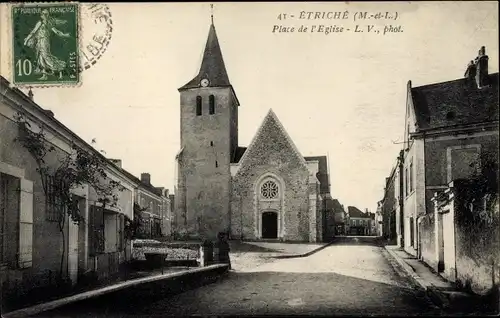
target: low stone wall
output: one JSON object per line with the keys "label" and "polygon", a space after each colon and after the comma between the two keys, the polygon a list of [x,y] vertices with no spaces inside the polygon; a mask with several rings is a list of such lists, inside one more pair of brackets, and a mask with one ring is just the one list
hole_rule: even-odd
{"label": "low stone wall", "polygon": [[139,314],[134,311],[141,307],[141,302],[150,303],[151,301],[163,299],[170,296],[214,282],[223,276],[228,273],[228,265],[218,264],[202,268],[196,268],[181,272],[142,278],[127,281],[103,288],[75,295],[6,313],[4,310],[2,316],[7,318],[24,317],[43,313],[42,316],[54,316],[54,309],[57,313],[57,308],[69,305],[73,307],[74,312],[85,311],[86,308],[108,306],[116,310],[117,307],[124,312]]}
{"label": "low stone wall", "polygon": [[145,253],[149,252],[154,253],[167,253],[166,261],[185,260],[200,260],[200,251],[201,243],[189,243],[167,242],[141,242],[139,243],[133,243],[132,248],[132,259],[139,260],[145,260]]}
{"label": "low stone wall", "polygon": [[[162,299],[215,282],[220,278],[228,273],[228,266],[219,264],[206,267],[193,269],[186,272],[165,275],[164,277],[154,277],[143,282],[132,284],[123,288],[111,291],[101,295],[88,299],[83,300],[78,302],[78,308],[87,308],[105,304],[117,304],[122,312],[136,313],[137,308],[143,307],[142,303],[149,303]],[[125,299],[134,300],[126,302]],[[49,316],[50,312],[46,315]]]}

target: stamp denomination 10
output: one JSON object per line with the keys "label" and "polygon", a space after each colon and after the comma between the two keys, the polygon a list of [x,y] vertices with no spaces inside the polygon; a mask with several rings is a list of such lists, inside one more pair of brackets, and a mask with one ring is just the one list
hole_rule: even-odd
{"label": "stamp denomination 10", "polygon": [[18,4],[12,6],[12,25],[13,47],[12,51],[13,67],[13,82],[18,85],[75,84],[79,83],[80,78],[79,61],[79,8],[77,3],[55,3],[53,4]]}

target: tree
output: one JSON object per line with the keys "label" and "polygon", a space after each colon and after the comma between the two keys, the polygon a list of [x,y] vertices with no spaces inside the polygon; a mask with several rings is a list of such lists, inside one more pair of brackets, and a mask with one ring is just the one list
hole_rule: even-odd
{"label": "tree", "polygon": [[[53,196],[57,203],[52,206],[57,216],[58,227],[61,234],[63,247],[61,255],[59,277],[62,281],[66,246],[64,228],[67,219],[77,224],[85,224],[85,220],[80,210],[78,197],[72,194],[74,189],[87,185],[97,193],[97,200],[101,205],[102,211],[107,207],[117,206],[118,197],[117,192],[123,191],[124,187],[117,181],[110,179],[104,169],[108,164],[107,160],[101,155],[92,151],[86,151],[72,141],[70,153],[62,151],[63,155],[57,159],[55,164],[48,164],[45,159],[49,153],[53,152],[57,149],[48,142],[43,126],[39,126],[36,133],[23,113],[17,113],[15,119],[19,128],[19,134],[15,141],[20,143],[33,157],[37,165],[36,170],[40,177],[45,197]],[[94,139],[91,144],[96,144]]]}

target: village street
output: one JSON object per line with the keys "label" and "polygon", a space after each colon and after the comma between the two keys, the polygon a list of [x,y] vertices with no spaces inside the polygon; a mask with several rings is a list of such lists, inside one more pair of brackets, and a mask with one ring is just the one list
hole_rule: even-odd
{"label": "village street", "polygon": [[410,282],[393,263],[384,248],[378,245],[373,237],[347,237],[310,256],[299,258],[257,260],[256,255],[251,266],[245,266],[244,256],[239,258],[233,263],[234,270],[217,282],[173,296],[167,297],[139,294],[117,301],[98,299],[61,308],[54,311],[41,314],[38,317],[86,317],[161,316],[172,315],[176,316],[197,315],[251,315],[270,314],[279,315],[298,314],[311,315],[315,314],[336,315],[431,315],[440,313],[426,297],[412,288]]}

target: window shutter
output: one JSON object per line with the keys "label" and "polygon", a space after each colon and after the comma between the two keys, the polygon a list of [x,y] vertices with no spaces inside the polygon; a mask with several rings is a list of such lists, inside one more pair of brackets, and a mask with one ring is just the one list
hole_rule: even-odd
{"label": "window shutter", "polygon": [[20,179],[20,203],[19,234],[19,252],[18,264],[20,268],[27,268],[32,266],[32,256],[33,234],[33,182],[25,179]]}
{"label": "window shutter", "polygon": [[123,235],[122,218],[123,215],[120,212],[117,217],[117,247],[118,251],[121,251],[123,247],[122,240]]}
{"label": "window shutter", "polygon": [[96,233],[95,231],[97,243],[96,250],[97,253],[103,253],[105,250],[105,236],[104,217],[104,213],[103,208],[99,207],[95,207],[95,219]]}
{"label": "window shutter", "polygon": [[120,217],[121,236],[120,240],[121,244],[121,249],[124,249],[125,247],[125,219],[123,214],[121,214]]}
{"label": "window shutter", "polygon": [[115,228],[116,232],[115,247],[116,251],[119,251],[121,247],[120,241],[121,233],[120,220],[120,216],[117,212],[117,214],[115,214]]}
{"label": "window shutter", "polygon": [[89,255],[94,256],[96,252],[96,248],[95,231],[96,231],[95,226],[95,207],[96,206],[92,205],[90,207],[88,224],[89,224],[88,238],[89,242],[88,241],[89,247]]}
{"label": "window shutter", "polygon": [[116,215],[116,234],[117,232],[116,245],[117,251],[122,251],[124,247],[123,241],[124,233],[124,218],[123,214],[119,213],[117,214]]}

